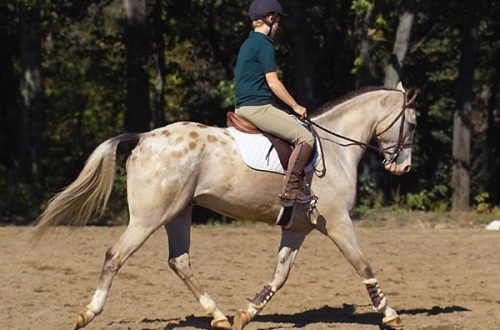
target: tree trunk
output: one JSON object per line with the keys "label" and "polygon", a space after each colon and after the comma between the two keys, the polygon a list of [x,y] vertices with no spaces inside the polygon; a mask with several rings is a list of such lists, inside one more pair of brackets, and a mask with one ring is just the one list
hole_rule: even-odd
{"label": "tree trunk", "polygon": [[149,82],[147,73],[145,67],[147,63],[149,38],[146,26],[146,4],[145,0],[123,0],[124,14],[124,41],[126,52],[127,80],[127,94],[126,101],[127,109],[125,115],[125,130],[131,132],[143,132],[150,130],[150,119]]}
{"label": "tree trunk", "polygon": [[[18,157],[18,152],[19,126],[20,112],[16,103],[19,90],[18,80],[15,71],[15,50],[18,43],[17,35],[13,35],[5,28],[0,28],[0,43],[2,46],[0,53],[0,62],[2,65],[2,70],[0,76],[0,89],[2,92],[2,105],[0,108],[0,150],[2,150],[0,157],[1,163],[0,168],[2,177],[0,177],[0,217],[4,218],[10,215],[13,200],[15,199],[14,190],[18,187],[19,183],[14,179],[16,169],[15,165]],[[0,26],[7,27],[11,16],[7,15],[0,15]]]}
{"label": "tree trunk", "polygon": [[40,7],[36,2],[31,6],[21,3],[20,8],[20,35],[21,45],[20,68],[20,93],[21,99],[20,116],[18,132],[19,136],[18,141],[16,163],[22,177],[26,178],[34,187],[35,192],[41,190],[40,161],[40,147],[42,138],[41,129],[43,115],[42,100],[43,93],[41,77],[41,64]]}
{"label": "tree trunk", "polygon": [[392,54],[390,58],[389,63],[386,68],[384,86],[388,88],[395,88],[398,82],[402,80],[402,73],[403,63],[408,49],[411,33],[411,29],[413,24],[416,8],[415,0],[407,0],[402,3],[403,8],[402,13],[399,18],[399,22],[397,30]]}
{"label": "tree trunk", "polygon": [[[375,71],[375,67],[371,55],[371,50],[373,45],[372,40],[372,33],[374,33],[374,22],[376,13],[380,4],[380,0],[373,0],[362,19],[358,18],[356,21],[356,40],[358,43],[359,54],[358,59],[360,63],[355,63],[356,76],[355,86],[357,90],[363,86],[376,84],[379,79]],[[359,166],[360,180],[364,180],[372,182],[373,188],[378,192],[385,191],[386,181],[386,176],[383,169],[380,165],[379,155],[372,152],[365,153]],[[374,198],[374,196],[370,196],[366,198]]]}
{"label": "tree trunk", "polygon": [[164,55],[165,49],[164,36],[163,11],[162,0],[156,0],[155,5],[153,19],[153,28],[155,48],[155,65],[156,69],[155,90],[154,115],[154,127],[161,127],[166,124],[165,117],[165,53]]}
{"label": "tree trunk", "polygon": [[207,40],[211,47],[214,54],[215,58],[221,65],[224,70],[225,74],[225,79],[230,80],[234,79],[234,68],[231,59],[233,58],[234,54],[229,51],[227,47],[227,43],[223,40],[224,36],[216,29],[217,24],[216,23],[217,18],[216,7],[215,3],[207,2],[208,9],[207,26],[200,29],[203,36]]}
{"label": "tree trunk", "polygon": [[500,48],[493,54],[494,63],[491,64],[495,71],[490,84],[490,96],[488,100],[488,110],[486,138],[487,172],[489,175],[488,185],[487,190],[491,192],[492,196],[491,197],[492,202],[498,201],[500,198],[500,177],[496,174],[497,170],[496,163],[497,165],[500,157],[500,147],[497,142],[500,141],[500,128],[495,117],[495,111],[498,107],[498,100],[497,96],[500,91]]}
{"label": "tree trunk", "polygon": [[374,23],[375,14],[378,8],[379,2],[378,0],[373,0],[360,23],[357,24],[357,40],[359,40],[359,59],[361,63],[360,72],[357,72],[356,85],[356,89],[366,84],[369,84],[377,78],[377,76],[371,56],[372,40],[372,34],[375,31],[373,27]]}
{"label": "tree trunk", "polygon": [[478,17],[476,7],[477,1],[468,0],[466,4],[466,10],[464,19],[464,23],[462,51],[459,70],[459,75],[457,83],[457,93],[456,98],[457,108],[454,113],[453,132],[452,163],[452,210],[461,211],[467,211],[470,207],[470,160],[471,138],[471,128],[470,117],[472,105],[471,104],[473,91],[474,73],[476,64],[478,43]]}
{"label": "tree trunk", "polygon": [[313,63],[310,51],[309,28],[304,16],[305,9],[302,1],[295,0],[291,0],[286,4],[289,11],[290,19],[294,22],[289,26],[285,26],[291,30],[294,65],[294,95],[297,101],[308,109],[311,110],[315,109],[316,105],[315,84]]}

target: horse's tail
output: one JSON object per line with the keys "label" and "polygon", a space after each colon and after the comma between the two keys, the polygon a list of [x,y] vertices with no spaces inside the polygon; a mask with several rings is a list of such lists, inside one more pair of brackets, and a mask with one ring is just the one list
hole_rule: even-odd
{"label": "horse's tail", "polygon": [[127,142],[136,144],[142,134],[130,133],[126,133],[107,140],[99,145],[90,156],[77,179],[50,200],[46,209],[35,222],[34,239],[38,241],[46,232],[49,227],[58,225],[81,226],[87,224],[94,215],[101,215],[104,211],[113,186],[116,162],[116,150],[118,145],[123,142]]}

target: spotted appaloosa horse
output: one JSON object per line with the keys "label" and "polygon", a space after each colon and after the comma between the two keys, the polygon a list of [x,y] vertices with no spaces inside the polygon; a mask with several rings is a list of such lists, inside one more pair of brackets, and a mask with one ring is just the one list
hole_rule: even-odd
{"label": "spotted appaloosa horse", "polygon": [[[77,317],[75,329],[84,327],[102,311],[114,277],[122,265],[146,240],[154,231],[163,226],[167,232],[169,244],[169,265],[198,299],[204,310],[213,316],[211,327],[215,329],[232,329],[228,319],[194,277],[189,258],[191,216],[193,205],[200,205],[234,218],[273,223],[280,209],[279,193],[283,178],[279,174],[253,170],[245,165],[235,141],[225,128],[211,127],[191,122],[179,122],[142,134],[124,134],[105,141],[92,153],[78,178],[63,191],[55,196],[39,219],[35,229],[35,237],[40,238],[51,225],[85,225],[91,217],[105,208],[114,180],[116,147],[123,142],[136,143],[127,160],[127,194],[130,218],[128,226],[119,240],[107,250],[99,284],[89,304]],[[307,234],[315,229],[327,236],[333,241],[364,281],[374,308],[384,314],[383,322],[386,326],[397,328],[402,326],[396,311],[390,307],[380,288],[370,265],[360,250],[349,214],[354,205],[358,164],[366,148],[364,144],[348,143],[331,132],[365,143],[375,136],[385,157],[385,168],[396,175],[409,171],[411,164],[411,148],[416,122],[415,111],[403,87],[399,85],[397,90],[377,89],[356,93],[334,105],[325,107],[311,118],[312,123],[323,128],[317,131],[322,142],[324,158],[324,175],[309,174],[307,178],[319,199],[315,208],[297,207],[292,228],[283,229],[276,268],[272,279],[234,318],[234,329],[242,329],[269,301],[274,294],[284,285],[294,260]]]}

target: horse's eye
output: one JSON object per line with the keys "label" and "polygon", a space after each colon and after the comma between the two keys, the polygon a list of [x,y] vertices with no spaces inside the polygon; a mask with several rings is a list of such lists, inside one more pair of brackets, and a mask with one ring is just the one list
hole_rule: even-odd
{"label": "horse's eye", "polygon": [[408,123],[408,126],[410,130],[414,130],[416,128],[416,124],[414,123]]}

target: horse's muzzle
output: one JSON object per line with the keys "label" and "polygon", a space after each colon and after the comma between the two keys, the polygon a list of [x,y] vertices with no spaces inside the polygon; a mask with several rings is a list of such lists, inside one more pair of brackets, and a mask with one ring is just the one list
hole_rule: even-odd
{"label": "horse's muzzle", "polygon": [[409,161],[401,164],[394,163],[390,163],[385,165],[385,169],[395,175],[401,175],[407,173],[411,170],[411,164]]}

